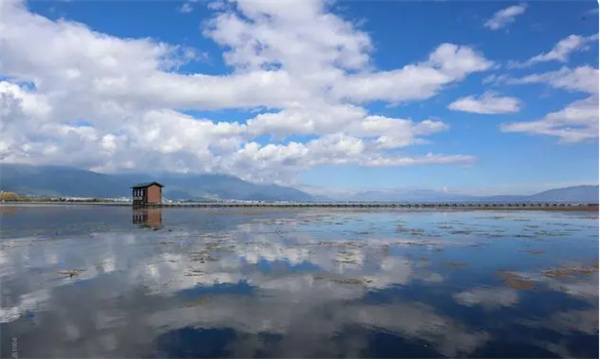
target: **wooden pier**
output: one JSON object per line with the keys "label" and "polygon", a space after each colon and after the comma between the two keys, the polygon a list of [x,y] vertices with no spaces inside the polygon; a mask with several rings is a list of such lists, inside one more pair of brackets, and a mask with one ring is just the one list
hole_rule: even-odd
{"label": "wooden pier", "polygon": [[155,207],[170,208],[174,207],[181,208],[191,207],[200,208],[394,208],[417,209],[525,209],[589,210],[598,210],[598,203],[487,203],[423,203],[379,202],[292,202],[288,203],[284,202],[257,202],[253,203],[239,202],[198,202],[196,203],[166,203],[150,206],[148,207]]}
{"label": "wooden pier", "polygon": [[[463,202],[459,203],[433,202],[422,203],[418,202],[306,202],[196,202],[180,203],[165,203],[141,205],[135,205],[134,208],[323,208],[378,209],[392,208],[415,209],[459,209],[482,210],[563,210],[598,211],[598,203],[558,203],[540,202],[532,203],[528,202],[494,203]],[[20,205],[62,205],[66,206],[75,205],[116,206],[127,206],[132,207],[132,203],[124,202],[108,202],[97,201],[93,202],[81,201],[74,201],[66,202],[52,201],[32,202],[3,202],[1,206]]]}

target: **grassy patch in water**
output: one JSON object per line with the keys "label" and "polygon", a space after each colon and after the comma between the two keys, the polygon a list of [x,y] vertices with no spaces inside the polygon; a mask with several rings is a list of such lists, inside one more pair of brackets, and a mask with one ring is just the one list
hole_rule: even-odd
{"label": "grassy patch in water", "polygon": [[442,229],[453,229],[454,227],[450,225],[440,225],[438,226],[437,227],[437,228]]}
{"label": "grassy patch in water", "polygon": [[470,230],[455,230],[450,232],[452,234],[459,234],[468,235],[472,233],[474,231]]}
{"label": "grassy patch in water", "polygon": [[344,279],[334,279],[333,282],[341,284],[356,285],[364,285],[373,281],[369,279],[364,279],[350,278],[346,278]]}
{"label": "grassy patch in water", "polygon": [[546,252],[545,251],[531,248],[527,249],[521,249],[520,251],[528,253],[532,255],[536,255],[537,256],[542,254]]}
{"label": "grassy patch in water", "polygon": [[534,284],[521,275],[512,272],[501,270],[498,274],[499,277],[503,279],[504,283],[508,286],[515,289],[522,290],[530,290],[534,288]]}
{"label": "grassy patch in water", "polygon": [[591,266],[587,267],[581,266],[565,266],[557,268],[549,269],[543,271],[541,274],[549,278],[558,279],[572,277],[583,275],[589,275],[594,273],[598,271],[598,263],[596,263]]}
{"label": "grassy patch in water", "polygon": [[191,269],[186,273],[185,272],[184,276],[200,276],[206,273],[202,270],[198,269]]}
{"label": "grassy patch in water", "polygon": [[211,300],[211,298],[207,297],[198,297],[193,301],[189,303],[186,304],[186,307],[191,307],[206,304],[210,302]]}

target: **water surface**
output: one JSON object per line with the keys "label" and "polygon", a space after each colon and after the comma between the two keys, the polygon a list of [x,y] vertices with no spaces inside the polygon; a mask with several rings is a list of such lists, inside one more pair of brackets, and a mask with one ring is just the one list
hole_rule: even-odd
{"label": "water surface", "polygon": [[1,206],[0,301],[1,357],[83,357],[441,357],[598,357],[598,212],[477,211],[310,209],[208,209],[193,208],[135,211],[126,207],[84,206]]}

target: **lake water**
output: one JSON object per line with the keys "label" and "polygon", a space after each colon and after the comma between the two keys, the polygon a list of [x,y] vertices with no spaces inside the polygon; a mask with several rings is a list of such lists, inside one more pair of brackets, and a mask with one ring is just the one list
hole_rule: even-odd
{"label": "lake water", "polygon": [[87,206],[2,206],[0,254],[1,302],[1,357],[180,357],[454,357],[598,357],[598,212],[526,211],[342,210],[326,209],[170,209],[135,211],[127,207]]}

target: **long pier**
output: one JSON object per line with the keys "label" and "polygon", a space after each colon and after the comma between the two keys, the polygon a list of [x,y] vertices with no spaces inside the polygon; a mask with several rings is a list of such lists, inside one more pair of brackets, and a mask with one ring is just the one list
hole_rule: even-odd
{"label": "long pier", "polygon": [[[383,208],[428,209],[520,209],[577,210],[598,211],[598,203],[573,203],[539,202],[484,203],[472,202],[197,202],[183,203],[172,203],[150,204],[139,207],[142,208]],[[9,206],[13,204],[24,205],[87,205],[110,206],[133,206],[129,202],[73,201],[41,201],[39,202],[2,202],[2,206]]]}
{"label": "long pier", "polygon": [[578,209],[598,207],[598,203],[490,203],[415,203],[393,202],[293,202],[295,203],[269,202],[245,203],[202,202],[200,203],[165,203],[158,205],[149,205],[146,207],[190,207],[213,208],[252,208],[256,207],[273,208],[273,207],[280,208],[410,208],[437,209],[462,208],[485,209]]}

